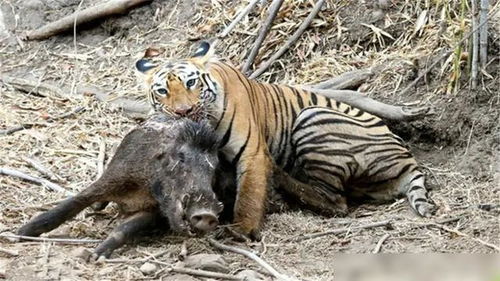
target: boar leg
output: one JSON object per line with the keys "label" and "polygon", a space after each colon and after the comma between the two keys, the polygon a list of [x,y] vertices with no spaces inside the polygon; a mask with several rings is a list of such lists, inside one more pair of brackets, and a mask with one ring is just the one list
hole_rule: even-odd
{"label": "boar leg", "polygon": [[48,232],[54,229],[66,221],[72,218],[85,208],[91,204],[86,200],[82,200],[77,196],[66,199],[62,202],[52,209],[48,211],[41,214],[33,219],[28,223],[20,228],[17,233],[24,236],[39,236],[40,234]]}
{"label": "boar leg", "polygon": [[142,211],[144,212],[139,212],[126,219],[121,225],[117,226],[107,238],[95,249],[94,254],[94,258],[96,259],[102,256],[109,259],[109,257],[115,249],[119,248],[134,236],[138,234],[142,230],[144,230],[152,226],[154,226],[160,217],[159,212],[150,212]]}
{"label": "boar leg", "polygon": [[39,236],[40,234],[48,232],[54,229],[66,221],[74,217],[85,208],[97,201],[102,200],[105,194],[102,187],[105,186],[101,180],[99,180],[75,196],[67,199],[58,204],[57,206],[50,210],[39,215],[20,228],[17,233],[24,236]]}

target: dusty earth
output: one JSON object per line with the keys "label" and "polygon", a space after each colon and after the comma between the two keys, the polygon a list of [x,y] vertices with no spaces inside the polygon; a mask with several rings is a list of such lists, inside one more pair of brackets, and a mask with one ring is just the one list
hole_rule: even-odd
{"label": "dusty earth", "polygon": [[[390,103],[432,106],[435,114],[413,122],[388,122],[394,131],[405,139],[427,175],[427,185],[432,188],[430,195],[440,209],[434,218],[426,219],[415,217],[404,200],[382,205],[365,204],[353,206],[347,218],[324,218],[304,210],[268,216],[264,226],[262,242],[238,246],[252,249],[281,272],[306,280],[333,280],[334,258],[341,253],[371,253],[383,236],[387,236],[379,251],[383,253],[495,253],[500,245],[500,155],[499,113],[500,109],[500,34],[498,14],[493,16],[489,46],[489,62],[476,90],[469,89],[466,62],[462,62],[458,88],[447,92],[452,73],[453,56],[436,67],[413,89],[403,96],[398,93],[444,50],[455,47],[460,24],[457,1],[432,5],[424,1],[394,1],[382,6],[360,1],[327,1],[324,9],[295,46],[259,79],[292,84],[312,83],[355,69],[384,66],[359,89],[375,98]],[[0,136],[0,167],[11,167],[39,177],[44,176],[25,161],[26,157],[35,158],[55,175],[51,180],[72,191],[78,191],[96,179],[100,154],[108,161],[120,139],[140,120],[90,95],[75,94],[75,87],[82,85],[92,85],[110,94],[109,100],[122,97],[143,101],[144,97],[133,73],[133,63],[146,47],[154,45],[166,48],[166,56],[184,56],[196,47],[193,41],[217,34],[245,4],[238,1],[156,1],[133,10],[126,15],[107,19],[86,25],[74,37],[72,32],[41,41],[21,41],[22,33],[73,12],[81,1],[70,0],[5,0],[0,2],[3,22],[0,26],[0,68],[3,75],[53,83],[64,89],[69,98],[21,92],[7,83],[0,84],[0,130],[31,123],[31,128]],[[33,242],[12,243],[2,237],[0,248],[18,251],[15,257],[0,251],[0,272],[9,280],[132,280],[151,279],[174,280],[200,280],[193,277],[171,273],[165,264],[175,264],[183,239],[163,235],[147,236],[115,252],[113,258],[123,260],[119,263],[87,263],[78,257],[84,248],[92,249],[96,244],[73,245]],[[18,227],[54,202],[64,198],[63,194],[49,191],[41,186],[3,175],[0,179],[0,233],[15,232]],[[103,239],[115,225],[117,210],[113,205],[100,212],[88,210],[47,235],[53,237],[68,237],[82,239]],[[219,55],[238,65],[242,63],[258,30],[258,23],[265,15],[259,6],[219,45]],[[283,10],[257,60],[257,64],[271,55],[306,16],[311,6],[309,1],[285,1]],[[391,227],[367,229],[297,241],[298,236],[344,227],[352,227],[390,219]],[[231,274],[245,269],[264,270],[239,254],[223,253]],[[209,245],[205,239],[187,239],[188,254],[222,253]],[[150,276],[138,270],[142,263],[136,261],[158,253],[165,253],[156,259],[161,262]],[[50,119],[72,111],[82,106],[86,110],[55,121]],[[429,17],[419,29],[417,19],[425,10]],[[84,1],[82,8],[93,5],[98,1]],[[445,18],[440,17],[442,9],[449,11]],[[499,7],[498,1],[491,1],[493,7]]]}

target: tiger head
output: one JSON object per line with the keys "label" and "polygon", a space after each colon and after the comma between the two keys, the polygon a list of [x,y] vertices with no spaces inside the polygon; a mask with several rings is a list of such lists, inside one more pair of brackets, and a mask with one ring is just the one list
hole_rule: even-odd
{"label": "tiger head", "polygon": [[213,56],[213,49],[210,43],[206,42],[202,42],[200,46],[193,56],[186,59],[159,61],[157,58],[145,57],[136,62],[136,69],[144,79],[148,93],[148,100],[155,110],[164,112],[170,115],[182,117],[189,117],[194,120],[203,118],[206,113],[207,106],[215,101],[219,88],[218,84],[206,69]]}

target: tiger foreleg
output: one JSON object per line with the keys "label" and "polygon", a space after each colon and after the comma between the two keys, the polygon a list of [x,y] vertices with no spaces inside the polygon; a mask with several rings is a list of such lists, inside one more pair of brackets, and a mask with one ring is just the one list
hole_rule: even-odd
{"label": "tiger foreleg", "polygon": [[238,182],[238,192],[234,209],[234,221],[236,225],[236,231],[254,240],[258,240],[260,228],[266,209],[265,202],[266,204],[267,189],[270,183],[271,169],[271,159],[266,153],[258,153],[247,158],[242,158],[239,163],[237,176]]}

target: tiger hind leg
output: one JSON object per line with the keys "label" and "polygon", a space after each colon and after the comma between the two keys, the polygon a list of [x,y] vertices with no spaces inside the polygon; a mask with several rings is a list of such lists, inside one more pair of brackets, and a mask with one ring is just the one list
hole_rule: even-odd
{"label": "tiger hind leg", "polygon": [[344,195],[336,192],[334,188],[325,188],[317,186],[313,184],[309,184],[294,178],[280,168],[278,167],[274,167],[273,175],[274,185],[279,190],[298,201],[301,205],[305,205],[309,209],[325,216],[345,216],[347,213],[347,202]]}
{"label": "tiger hind leg", "polygon": [[424,185],[425,177],[420,171],[416,170],[404,176],[399,180],[400,193],[406,195],[407,198],[412,209],[417,212],[420,216],[425,217],[429,217],[433,215],[436,211],[436,207],[427,196],[427,190]]}

